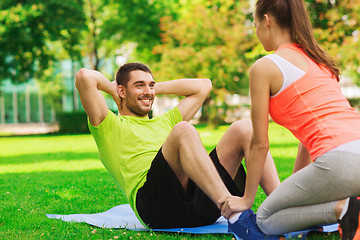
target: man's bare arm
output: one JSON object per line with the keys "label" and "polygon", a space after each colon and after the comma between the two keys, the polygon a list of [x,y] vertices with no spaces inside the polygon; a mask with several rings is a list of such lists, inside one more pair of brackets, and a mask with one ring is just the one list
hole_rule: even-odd
{"label": "man's bare arm", "polygon": [[97,71],[83,68],[77,72],[76,76],[76,80],[75,84],[80,96],[80,99],[85,110],[89,118],[90,122],[93,126],[97,126],[104,120],[107,115],[108,111],[107,105],[103,96],[99,90],[103,91],[111,95],[119,108],[121,99],[119,98],[117,91],[117,85],[116,81],[110,82],[104,75]]}
{"label": "man's bare arm", "polygon": [[182,115],[184,121],[190,121],[196,113],[200,108],[209,94],[212,88],[211,80],[207,79],[179,79],[170,81],[155,83],[155,90],[156,94],[173,94],[179,96],[184,96],[186,97],[179,102],[178,107]]}

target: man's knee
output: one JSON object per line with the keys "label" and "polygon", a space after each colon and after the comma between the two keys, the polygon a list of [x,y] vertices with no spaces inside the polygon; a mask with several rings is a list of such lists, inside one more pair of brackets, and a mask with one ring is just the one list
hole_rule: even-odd
{"label": "man's knee", "polygon": [[198,133],[195,127],[189,123],[185,121],[182,121],[178,123],[173,127],[172,133],[176,135],[179,139],[183,139],[192,138],[195,136],[198,136]]}
{"label": "man's knee", "polygon": [[247,119],[242,119],[244,120],[239,120],[231,124],[231,128],[232,134],[234,134],[240,138],[243,139],[251,139],[251,138],[253,131],[252,124],[251,120]]}

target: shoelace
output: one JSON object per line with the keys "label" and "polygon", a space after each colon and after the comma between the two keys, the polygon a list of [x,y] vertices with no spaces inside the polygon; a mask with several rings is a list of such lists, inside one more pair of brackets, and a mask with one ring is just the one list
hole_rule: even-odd
{"label": "shoelace", "polygon": [[258,235],[263,235],[265,236],[260,230],[257,226],[256,223],[256,214],[255,214],[251,211],[249,211],[245,213],[247,215],[242,216],[242,219],[241,219],[244,224],[244,225],[246,228],[246,234],[249,234],[249,231],[251,231],[251,233]]}
{"label": "shoelace", "polygon": [[256,222],[256,214],[253,214],[255,213],[249,211],[249,215],[247,219],[247,233],[248,233],[250,229],[253,233],[259,234],[263,234],[264,235],[260,230],[257,225]]}

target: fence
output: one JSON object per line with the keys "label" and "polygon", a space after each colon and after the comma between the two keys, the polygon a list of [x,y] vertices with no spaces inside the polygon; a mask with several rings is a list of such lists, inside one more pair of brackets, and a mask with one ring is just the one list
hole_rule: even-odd
{"label": "fence", "polygon": [[44,98],[41,93],[36,87],[36,85],[32,82],[26,84],[16,85],[11,84],[9,81],[6,81],[0,89],[0,124],[13,123],[28,123],[32,122],[37,123],[44,123],[42,122],[50,123],[55,121],[55,111],[50,105]]}
{"label": "fence", "polygon": [[[48,99],[43,95],[39,86],[34,79],[32,79],[27,82],[22,84],[12,84],[10,80],[5,80],[0,82],[0,124],[36,123],[52,123],[56,122],[56,112]],[[61,78],[64,85],[65,91],[62,96],[61,103],[61,110],[67,112],[83,110],[79,97],[74,85],[74,76],[76,72],[80,67],[78,63],[75,67],[70,60],[65,60],[58,63],[56,67],[56,72],[61,74]],[[116,111],[117,107],[110,96],[105,98],[105,99],[110,109]],[[105,70],[108,72],[112,72],[112,59],[104,61]],[[83,62],[87,62],[86,58]]]}

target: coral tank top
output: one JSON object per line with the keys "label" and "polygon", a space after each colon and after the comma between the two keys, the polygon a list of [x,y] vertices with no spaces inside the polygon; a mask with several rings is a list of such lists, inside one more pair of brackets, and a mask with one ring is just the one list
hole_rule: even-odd
{"label": "coral tank top", "polygon": [[290,48],[300,53],[306,58],[309,67],[306,73],[301,77],[295,81],[278,94],[270,98],[270,104],[269,109],[272,120],[290,130],[299,141],[306,147],[310,154],[313,161],[319,156],[340,145],[348,142],[360,139],[360,114],[355,111],[350,105],[348,101],[342,93],[339,85],[336,79],[326,67],[317,64],[304,53],[302,49],[293,44],[282,45],[278,50],[284,48]]}

